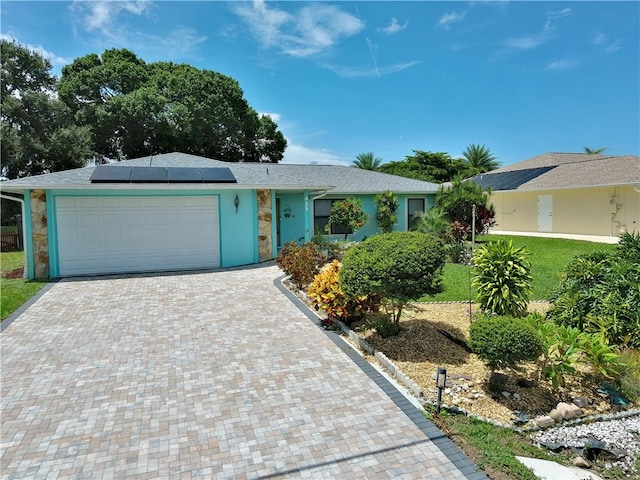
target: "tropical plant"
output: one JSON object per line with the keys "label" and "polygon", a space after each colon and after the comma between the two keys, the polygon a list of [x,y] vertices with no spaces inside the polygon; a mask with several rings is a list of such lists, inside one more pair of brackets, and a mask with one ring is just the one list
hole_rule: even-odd
{"label": "tropical plant", "polygon": [[352,164],[354,167],[362,169],[367,170],[377,171],[380,167],[382,163],[382,159],[377,157],[371,152],[364,153],[358,154]]}
{"label": "tropical plant", "polygon": [[276,263],[286,274],[290,276],[291,280],[298,289],[304,290],[319,272],[321,267],[327,262],[327,257],[319,251],[318,246],[313,242],[308,242],[301,246],[296,241],[286,242],[276,258]]}
{"label": "tropical plant", "polygon": [[491,171],[499,168],[500,164],[496,159],[496,158],[485,145],[473,144],[467,146],[463,153],[463,156],[468,163],[472,174],[477,174]]}
{"label": "tropical plant", "polygon": [[472,279],[472,284],[477,290],[477,301],[483,310],[500,315],[508,315],[519,317],[526,313],[531,290],[531,264],[528,259],[530,253],[523,248],[515,248],[512,241],[500,240],[496,242],[491,242],[478,248],[473,256]]}
{"label": "tropical plant", "polygon": [[442,186],[436,195],[435,206],[440,209],[452,224],[452,234],[457,241],[467,240],[471,238],[473,219],[473,206],[476,206],[475,224],[476,234],[486,233],[495,223],[495,210],[489,200],[490,196],[490,190],[484,190],[474,182],[457,179],[449,186]]}
{"label": "tropical plant", "polygon": [[340,272],[340,285],[347,296],[352,297],[368,294],[376,294],[381,297],[381,301],[394,323],[398,325],[405,304],[424,295],[438,293],[442,288],[442,269],[445,263],[444,247],[442,241],[435,236],[416,232],[392,232],[373,236],[348,250],[345,254]]}
{"label": "tropical plant", "polygon": [[551,306],[547,314],[548,318],[560,324],[574,327],[589,332],[600,332],[609,344],[616,345],[625,344],[634,348],[640,348],[640,257],[639,253],[640,235],[628,233],[620,237],[621,241],[611,253],[599,251],[575,257],[564,269],[560,283],[551,296]]}
{"label": "tropical plant", "polygon": [[441,207],[432,207],[423,214],[419,215],[414,225],[413,230],[434,235],[446,242],[450,241],[452,238],[452,226]]}
{"label": "tropical plant", "polygon": [[604,153],[608,148],[607,147],[593,148],[592,148],[585,146],[584,148],[583,146],[585,154],[590,154],[595,155]]}
{"label": "tropical plant", "polygon": [[542,354],[543,346],[538,334],[529,324],[521,319],[509,317],[500,317],[486,316],[475,321],[471,324],[469,332],[469,346],[473,352],[479,356],[493,372],[497,369],[516,368],[520,362],[536,360]]}
{"label": "tropical plant", "polygon": [[346,198],[348,199],[333,202],[331,208],[329,218],[327,224],[327,229],[330,229],[331,225],[339,225],[343,227],[345,232],[345,241],[349,234],[353,234],[367,222],[368,218],[368,214],[363,210],[361,200],[357,198]]}
{"label": "tropical plant", "polygon": [[377,208],[376,215],[376,220],[383,234],[384,233],[391,232],[397,221],[397,212],[399,205],[397,197],[390,191],[385,191],[387,192],[377,194],[374,200]]}
{"label": "tropical plant", "polygon": [[614,346],[609,345],[603,335],[599,333],[587,333],[570,326],[558,325],[546,319],[537,312],[526,317],[525,321],[537,332],[543,343],[543,351],[539,360],[540,376],[550,380],[553,388],[565,385],[567,375],[577,375],[577,364],[584,364],[590,367],[602,377],[610,379],[617,378],[625,365]]}
{"label": "tropical plant", "polygon": [[375,296],[363,295],[347,298],[339,285],[339,273],[341,266],[339,261],[335,260],[327,265],[318,273],[310,284],[307,292],[315,309],[324,311],[328,316],[348,322],[355,320],[361,317],[368,311],[375,308],[376,300]]}

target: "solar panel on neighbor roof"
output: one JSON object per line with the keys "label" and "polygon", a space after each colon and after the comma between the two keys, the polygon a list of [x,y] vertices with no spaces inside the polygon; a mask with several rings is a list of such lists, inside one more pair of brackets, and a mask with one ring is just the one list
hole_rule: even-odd
{"label": "solar panel on neighbor roof", "polygon": [[94,170],[90,178],[91,183],[116,183],[129,182],[132,169],[132,167],[122,166],[97,166]]}
{"label": "solar panel on neighbor roof", "polygon": [[476,176],[472,180],[477,184],[484,188],[489,188],[494,191],[515,190],[520,186],[555,168],[553,165],[549,167],[542,167],[512,171],[497,173],[488,173]]}
{"label": "solar panel on neighbor roof", "polygon": [[198,168],[175,167],[168,167],[167,170],[167,178],[169,183],[202,183],[203,181],[202,176]]}
{"label": "solar panel on neighbor roof", "polygon": [[167,183],[167,172],[165,167],[133,167],[130,179],[131,183]]}
{"label": "solar panel on neighbor roof", "polygon": [[202,181],[205,183],[238,183],[235,177],[229,168],[225,167],[217,167],[215,168],[201,168],[200,170],[202,177]]}

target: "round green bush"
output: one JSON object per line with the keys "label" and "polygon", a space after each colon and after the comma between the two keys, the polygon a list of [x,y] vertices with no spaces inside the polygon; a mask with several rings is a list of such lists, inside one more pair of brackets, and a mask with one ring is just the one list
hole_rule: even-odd
{"label": "round green bush", "polygon": [[469,345],[472,351],[480,357],[492,370],[515,367],[519,362],[536,360],[542,353],[543,347],[540,337],[524,320],[510,317],[484,317],[471,324]]}

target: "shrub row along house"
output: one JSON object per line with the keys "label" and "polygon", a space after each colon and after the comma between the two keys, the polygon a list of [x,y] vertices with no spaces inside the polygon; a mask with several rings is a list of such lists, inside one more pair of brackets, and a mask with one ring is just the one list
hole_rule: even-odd
{"label": "shrub row along house", "polygon": [[640,232],[640,156],[615,156],[568,153],[547,153],[542,155],[471,178],[479,185],[492,190],[491,201],[495,208],[496,230],[524,232],[543,232],[618,237],[622,232]]}
{"label": "shrub row along house", "polygon": [[[317,231],[324,232],[333,200],[358,197],[369,216],[369,221],[350,238],[360,240],[379,231],[376,221],[375,195],[390,189],[399,199],[397,230],[407,230],[413,218],[431,206],[440,185],[346,166],[249,163],[228,163],[180,153],[171,153],[129,160],[104,166],[82,168],[7,181],[0,185],[3,193],[17,194],[24,203],[24,223],[28,278],[40,278],[121,273],[222,268],[252,264],[275,258],[280,247],[292,239],[301,243],[311,240]],[[342,231],[331,225],[330,237],[343,238]]]}

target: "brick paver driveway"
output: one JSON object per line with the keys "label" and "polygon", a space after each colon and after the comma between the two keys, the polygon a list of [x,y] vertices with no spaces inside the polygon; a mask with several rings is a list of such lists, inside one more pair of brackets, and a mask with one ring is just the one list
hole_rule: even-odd
{"label": "brick paver driveway", "polygon": [[319,328],[273,284],[280,272],[273,264],[249,269],[186,274],[63,280],[57,283],[6,328],[0,337],[2,352],[2,478],[411,478],[446,479],[481,478],[472,464],[441,435],[426,435],[384,390],[351,359],[346,348]]}

